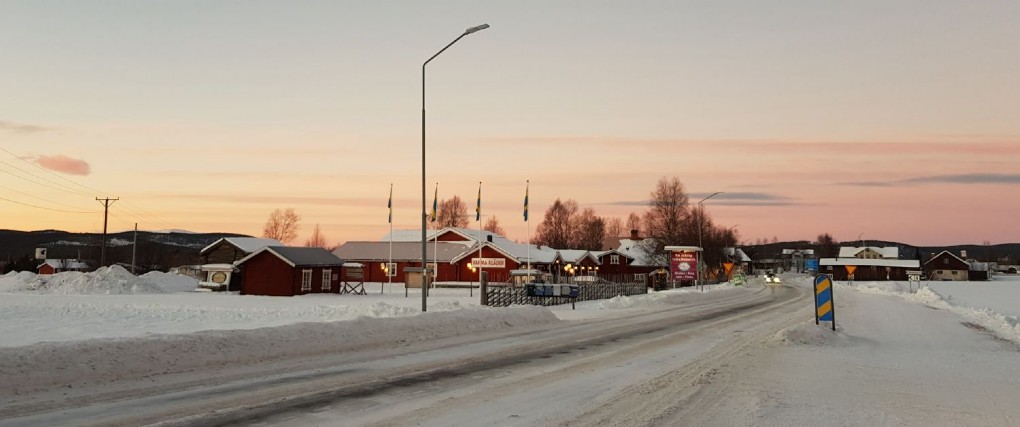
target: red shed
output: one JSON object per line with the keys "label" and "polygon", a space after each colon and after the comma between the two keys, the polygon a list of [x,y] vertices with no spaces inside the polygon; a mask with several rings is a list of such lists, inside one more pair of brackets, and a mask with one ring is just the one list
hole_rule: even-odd
{"label": "red shed", "polygon": [[237,262],[243,273],[241,295],[291,296],[313,293],[339,293],[339,278],[343,261],[325,249],[316,247],[266,246]]}

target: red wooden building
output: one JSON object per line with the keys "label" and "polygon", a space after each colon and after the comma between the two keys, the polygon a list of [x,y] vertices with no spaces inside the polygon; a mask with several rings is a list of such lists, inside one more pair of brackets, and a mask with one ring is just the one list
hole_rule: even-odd
{"label": "red wooden building", "polygon": [[340,277],[343,261],[325,249],[314,247],[301,247],[269,246],[257,251],[237,262],[243,273],[241,288],[241,295],[293,296],[314,293],[340,293]]}
{"label": "red wooden building", "polygon": [[970,264],[961,258],[947,251],[942,251],[924,263],[923,270],[926,276],[931,280],[956,281],[965,281],[969,280],[969,276]]}

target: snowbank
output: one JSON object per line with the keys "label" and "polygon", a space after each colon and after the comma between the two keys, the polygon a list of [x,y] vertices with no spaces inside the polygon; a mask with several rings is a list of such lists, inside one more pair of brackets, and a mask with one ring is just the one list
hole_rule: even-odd
{"label": "snowbank", "polygon": [[886,295],[899,297],[909,302],[925,305],[932,308],[950,311],[989,331],[998,337],[1020,345],[1020,316],[1002,313],[989,307],[1001,307],[1001,311],[1016,310],[1016,298],[1011,296],[1020,295],[1020,283],[970,282],[931,282],[917,290],[917,284],[913,285],[915,292],[910,292],[911,286],[909,282],[890,281],[886,282],[862,282],[849,285],[837,283],[837,288],[848,288],[864,293]]}
{"label": "snowbank", "polygon": [[440,312],[429,312],[409,317],[374,318],[364,317],[354,321],[319,323],[303,323],[263,329],[206,331],[181,335],[156,335],[143,338],[103,339],[70,342],[44,343],[21,347],[0,348],[0,378],[4,378],[4,387],[0,388],[0,395],[45,390],[50,388],[92,384],[158,373],[173,373],[288,358],[342,353],[383,346],[403,346],[444,338],[519,327],[532,327],[560,322],[548,309],[540,307],[489,308],[478,307]]}
{"label": "snowbank", "polygon": [[109,267],[102,267],[93,272],[64,272],[51,275],[37,275],[31,272],[10,273],[0,278],[0,292],[9,293],[57,294],[72,295],[115,294],[143,294],[191,291],[197,287],[197,281],[191,277],[155,272],[151,272],[139,277],[132,274],[122,267],[114,265]]}

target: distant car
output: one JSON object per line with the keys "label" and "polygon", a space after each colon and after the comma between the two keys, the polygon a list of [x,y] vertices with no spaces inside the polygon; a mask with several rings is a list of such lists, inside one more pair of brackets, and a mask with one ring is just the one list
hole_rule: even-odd
{"label": "distant car", "polygon": [[781,283],[779,277],[770,272],[766,273],[765,272],[764,279],[765,283]]}

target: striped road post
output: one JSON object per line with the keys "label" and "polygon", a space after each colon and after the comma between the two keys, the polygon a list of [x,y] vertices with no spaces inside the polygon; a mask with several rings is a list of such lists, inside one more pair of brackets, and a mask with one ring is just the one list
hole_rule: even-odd
{"label": "striped road post", "polygon": [[836,330],[834,311],[833,286],[831,278],[828,275],[818,274],[814,281],[815,309],[816,325],[821,321],[827,321],[832,322],[832,331]]}

